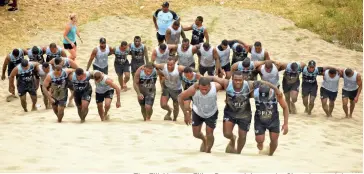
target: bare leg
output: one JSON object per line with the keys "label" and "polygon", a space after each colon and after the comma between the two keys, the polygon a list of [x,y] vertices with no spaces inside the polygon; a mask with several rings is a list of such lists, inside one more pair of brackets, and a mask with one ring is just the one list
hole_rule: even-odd
{"label": "bare leg", "polygon": [[299,91],[292,90],[291,92],[290,90],[291,104],[292,105],[291,108],[292,114],[296,114],[297,113],[295,103],[297,102],[298,92]]}
{"label": "bare leg", "polygon": [[352,116],[355,106],[355,102],[352,100],[350,100],[350,113],[349,118],[352,118]]}
{"label": "bare leg", "polygon": [[105,121],[104,114],[103,102],[99,102],[101,103],[97,103],[97,107],[98,111],[101,121],[104,121],[104,119]]}
{"label": "bare leg", "polygon": [[53,104],[52,103],[52,108],[56,116],[58,117],[58,106]]}
{"label": "bare leg", "polygon": [[224,121],[223,124],[223,131],[224,137],[230,140],[230,141],[226,148],[225,152],[228,153],[236,153],[235,143],[236,139],[236,137],[233,133],[234,126],[235,124],[229,121]]}
{"label": "bare leg", "polygon": [[147,117],[146,112],[145,105],[141,105],[141,112],[143,116],[144,121],[147,121]]}
{"label": "bare leg", "polygon": [[241,154],[241,152],[244,147],[246,142],[246,138],[247,132],[243,130],[242,131],[239,127],[239,136],[238,140],[237,153],[240,154]]}
{"label": "bare leg", "polygon": [[89,104],[90,102],[86,100],[81,100],[81,115],[80,119],[81,117],[81,122],[85,122],[85,119],[88,113],[89,109]]}
{"label": "bare leg", "polygon": [[286,93],[284,93],[286,102],[288,106],[290,115],[292,113],[291,108],[290,102],[291,104],[290,99],[290,93],[288,92]]}
{"label": "bare leg", "polygon": [[324,111],[325,112],[327,117],[329,117],[330,116],[327,103],[327,98],[323,98],[322,100],[321,98],[322,106],[322,107]]}
{"label": "bare leg", "polygon": [[348,98],[343,98],[342,101],[342,106],[345,113],[345,117],[348,118],[349,118],[348,107]]}
{"label": "bare leg", "polygon": [[202,124],[198,126],[192,126],[193,136],[198,139],[202,140],[202,143],[200,148],[200,152],[206,152],[207,146],[206,148],[207,144],[207,140],[203,133],[201,132]]}
{"label": "bare leg", "polygon": [[108,112],[111,106],[112,99],[108,98],[105,98],[105,109],[104,116],[105,120],[109,120],[109,117]]}
{"label": "bare leg", "polygon": [[125,72],[124,75],[123,85],[124,91],[125,91],[129,90],[127,88],[127,84],[126,86],[127,83],[130,79],[130,72]]}
{"label": "bare leg", "polygon": [[271,142],[270,143],[270,147],[269,156],[272,156],[274,153],[278,145],[278,140],[279,134],[277,133],[270,132],[270,138]]}
{"label": "bare leg", "polygon": [[149,121],[150,121],[151,117],[153,113],[153,109],[151,105],[145,105],[146,116],[146,120]]}
{"label": "bare leg", "polygon": [[21,105],[24,111],[27,112],[28,112],[27,108],[26,95],[25,93],[24,95],[20,96]]}
{"label": "bare leg", "polygon": [[68,107],[74,107],[74,102],[73,104],[74,99],[73,101],[74,97],[74,92],[75,91],[71,90],[70,91],[71,94],[69,98],[69,102],[67,106]]}
{"label": "bare leg", "polygon": [[255,137],[257,143],[257,147],[259,150],[263,150],[263,147],[265,138],[265,134],[261,134],[263,135],[256,135],[256,139]]}
{"label": "bare leg", "polygon": [[213,146],[214,142],[214,136],[213,134],[214,128],[210,128],[207,124],[206,127],[206,136],[207,142],[206,153],[211,153],[211,150]]}
{"label": "bare leg", "polygon": [[160,102],[161,106],[161,108],[169,112],[165,115],[164,120],[172,120],[171,115],[172,111],[170,107],[169,108],[168,103],[169,97],[165,96],[161,96]]}
{"label": "bare leg", "polygon": [[178,102],[173,102],[173,112],[174,118],[173,116],[173,121],[176,121],[179,113],[179,106]]}
{"label": "bare leg", "polygon": [[309,109],[309,105],[308,100],[309,96],[302,96],[303,102],[304,108],[305,106],[305,111],[303,112],[308,113]]}
{"label": "bare leg", "polygon": [[314,107],[315,98],[317,97],[313,96],[310,96],[310,101],[308,111],[308,113],[310,116]]}
{"label": "bare leg", "polygon": [[36,106],[37,100],[37,95],[31,95],[32,105],[32,111],[36,111],[37,110]]}
{"label": "bare leg", "polygon": [[332,114],[334,107],[335,102],[334,104],[334,102],[336,101],[329,100],[329,114],[332,118]]}
{"label": "bare leg", "polygon": [[63,121],[62,120],[64,115],[64,108],[66,107],[62,106],[58,106],[58,113],[57,118],[58,116],[58,121],[59,123]]}
{"label": "bare leg", "polygon": [[118,78],[118,81],[121,89],[123,89],[124,83],[123,78],[123,74],[117,74]]}
{"label": "bare leg", "polygon": [[74,49],[68,49],[68,50],[70,54],[69,58],[73,60],[74,62],[76,58],[77,47],[72,48]]}

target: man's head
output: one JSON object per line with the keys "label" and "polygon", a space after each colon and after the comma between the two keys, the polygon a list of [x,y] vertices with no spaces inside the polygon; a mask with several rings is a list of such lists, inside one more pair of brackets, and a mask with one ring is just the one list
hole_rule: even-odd
{"label": "man's head", "polygon": [[43,64],[42,62],[42,69],[45,73],[49,73],[50,69],[49,63],[48,62],[44,62]]}
{"label": "man's head", "polygon": [[167,48],[166,44],[163,43],[159,45],[159,51],[161,54],[165,54],[163,53],[165,52]]}
{"label": "man's head", "polygon": [[220,45],[224,51],[225,50],[226,50],[228,46],[228,42],[225,38],[224,41],[223,39]]}
{"label": "man's head", "polygon": [[202,45],[204,50],[207,51],[210,49],[210,44],[205,42],[206,43],[202,43],[204,44]]}
{"label": "man's head", "polygon": [[316,62],[313,60],[312,60],[308,62],[308,64],[307,68],[308,72],[313,72],[315,70],[316,66]]}
{"label": "man's head", "polygon": [[201,77],[199,80],[199,89],[202,94],[205,95],[209,92],[211,88],[211,83],[210,85],[211,80],[209,78],[205,77]]}
{"label": "man's head", "polygon": [[299,68],[299,66],[296,62],[292,62],[294,63],[291,63],[290,67],[292,72],[293,73],[297,73]]}
{"label": "man's head", "polygon": [[62,72],[62,66],[58,65],[55,65],[54,71],[54,75],[56,76],[60,76]]}
{"label": "man's head", "polygon": [[21,52],[17,49],[13,49],[12,54],[14,57],[18,57],[20,53]]}
{"label": "man's head", "polygon": [[167,67],[168,71],[170,71],[170,72],[174,70],[175,66],[175,64],[176,60],[172,57],[170,57],[168,58]]}
{"label": "man's head", "polygon": [[127,49],[128,45],[129,44],[125,41],[122,41],[120,46],[120,50],[125,51]]}
{"label": "man's head", "polygon": [[58,57],[54,58],[54,64],[56,65],[60,65],[62,61],[62,58],[61,57]]}
{"label": "man's head", "polygon": [[262,46],[261,42],[258,41],[254,43],[255,52],[260,53],[262,50]]}
{"label": "man's head", "polygon": [[51,43],[49,46],[51,53],[57,53],[58,49],[56,44],[55,43]]}
{"label": "man's head", "polygon": [[244,54],[245,50],[243,46],[239,44],[240,45],[237,45],[235,50],[236,52],[235,51],[236,56],[239,56]]}
{"label": "man's head", "polygon": [[182,46],[183,50],[187,50],[190,44],[190,43],[189,39],[186,38],[182,40]]}
{"label": "man's head", "polygon": [[135,36],[134,39],[134,44],[137,48],[141,43],[141,37],[139,36]]}
{"label": "man's head", "polygon": [[354,75],[354,71],[352,69],[348,68],[344,71],[346,72],[344,72],[347,77],[352,77]]}
{"label": "man's head", "polygon": [[152,74],[154,67],[152,63],[150,62],[149,62],[145,65],[144,66],[144,73],[148,76],[150,76]]}
{"label": "man's head", "polygon": [[337,74],[337,70],[333,68],[330,68],[329,70],[329,74],[330,78],[334,78]]}
{"label": "man's head", "polygon": [[244,69],[249,69],[251,62],[250,58],[245,58],[242,63],[242,65]]}
{"label": "man's head", "polygon": [[183,72],[185,77],[188,79],[192,79],[193,77],[193,71],[191,67],[185,67]]}
{"label": "man's head", "polygon": [[199,26],[202,25],[203,21],[203,17],[202,16],[198,16],[195,21],[195,24]]}
{"label": "man's head", "polygon": [[243,73],[240,71],[234,71],[233,76],[232,74],[233,87],[236,89],[241,89],[243,85],[244,80]]}
{"label": "man's head", "polygon": [[177,30],[180,26],[180,22],[177,20],[173,22],[172,28],[175,30]]}
{"label": "man's head", "polygon": [[162,7],[163,12],[168,12],[169,10],[169,2],[165,1],[167,2],[163,2]]}
{"label": "man's head", "polygon": [[31,50],[33,56],[38,55],[40,51],[38,47],[37,46],[33,46]]}
{"label": "man's head", "polygon": [[77,68],[75,71],[76,76],[77,80],[81,80],[86,76],[83,69],[81,68]]}
{"label": "man's head", "polygon": [[24,59],[21,61],[21,67],[23,68],[27,68],[29,64],[28,60]]}
{"label": "man's head", "polygon": [[264,84],[262,84],[261,86],[260,84],[259,91],[259,100],[262,102],[268,102],[269,97],[270,93],[270,87]]}
{"label": "man's head", "polygon": [[266,72],[270,73],[271,72],[273,68],[273,64],[271,60],[266,60],[265,63],[265,67],[264,67]]}
{"label": "man's head", "polygon": [[100,47],[101,49],[105,49],[106,47],[106,40],[103,36],[101,39],[100,37],[99,44],[100,42]]}
{"label": "man's head", "polygon": [[98,83],[102,80],[102,73],[100,71],[96,71],[98,72],[95,72],[93,76],[94,76],[94,80],[97,84]]}

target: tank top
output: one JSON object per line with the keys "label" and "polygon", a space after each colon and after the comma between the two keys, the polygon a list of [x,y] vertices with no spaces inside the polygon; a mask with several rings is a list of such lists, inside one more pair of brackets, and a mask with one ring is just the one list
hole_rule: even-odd
{"label": "tank top", "polygon": [[79,92],[86,91],[90,89],[92,89],[92,88],[89,82],[91,77],[90,72],[87,71],[86,74],[86,78],[83,80],[77,80],[76,73],[73,73],[72,80],[70,81],[74,84],[73,85],[75,92]]}
{"label": "tank top", "polygon": [[114,88],[110,87],[107,83],[106,85],[106,79],[107,81],[108,77],[107,75],[103,75],[103,79],[98,83],[96,83],[96,93],[101,94],[103,94],[112,89]]}
{"label": "tank top", "polygon": [[181,90],[182,86],[181,85],[181,80],[180,75],[178,70],[178,66],[176,62],[175,65],[175,66],[173,71],[171,72],[168,71],[167,64],[165,64],[163,69],[163,73],[166,79],[165,80],[165,86],[169,88],[169,89],[176,90]]}
{"label": "tank top", "polygon": [[260,72],[261,70],[262,78],[262,79],[271,83],[277,86],[279,86],[279,75],[277,67],[273,64],[272,65],[272,69],[270,73],[266,72],[265,67],[265,65],[262,66]]}
{"label": "tank top", "polygon": [[330,78],[329,74],[329,70],[326,70],[324,73],[324,79],[322,83],[322,87],[329,91],[334,92],[338,92],[338,88],[339,82],[340,77],[338,73],[335,74],[337,75],[333,78]]}
{"label": "tank top", "polygon": [[[358,89],[357,80],[357,74],[358,74],[355,70],[354,73],[352,77],[349,77],[345,75],[347,74],[343,73],[344,83],[343,89],[347,91],[356,91],[354,90]],[[345,73],[346,68],[344,71]]]}
{"label": "tank top", "polygon": [[17,66],[18,70],[17,81],[18,86],[33,86],[34,84],[34,79],[33,75],[34,69],[34,65],[31,63],[29,63],[29,68],[25,70],[20,64],[18,65]]}
{"label": "tank top", "polygon": [[144,45],[142,44],[138,47],[135,46],[134,43],[131,43],[131,47],[130,45],[131,53],[132,51],[135,55],[134,58],[132,54],[132,64],[133,62],[138,63],[144,63]]}
{"label": "tank top", "polygon": [[[40,78],[40,84],[43,85],[44,79],[45,79],[47,74],[44,72],[43,67],[42,65],[39,65],[39,70],[38,74]],[[53,71],[52,66],[49,66],[50,70],[49,73],[52,73]]]}
{"label": "tank top", "polygon": [[201,56],[200,64],[205,67],[211,67],[215,66],[215,60],[213,56],[213,47],[209,47],[211,48],[207,51],[205,51],[202,45],[202,43],[200,48]]}
{"label": "tank top", "polygon": [[199,91],[201,90],[197,90],[194,96],[192,97],[193,101],[193,106],[192,108],[195,113],[199,116],[203,118],[208,118],[212,116],[216,113],[218,109],[217,104],[217,91],[214,82],[210,82],[211,88],[209,92],[205,95],[204,95]]}
{"label": "tank top", "polygon": [[299,65],[298,66],[297,72],[294,73],[291,68],[292,63],[287,64],[285,71],[283,75],[283,77],[288,84],[292,84],[298,81],[299,80],[299,76],[301,72],[302,71],[300,66],[300,62],[295,62]]}
{"label": "tank top", "polygon": [[176,30],[174,30],[172,26],[172,25],[167,28],[169,28],[171,32],[170,38],[167,42],[166,40],[167,44],[180,44],[180,37],[182,28],[180,25],[179,28]]}
{"label": "tank top", "polygon": [[193,24],[192,27],[192,36],[191,43],[192,45],[196,45],[204,42],[204,35],[205,27],[203,26],[202,25],[199,29],[198,26],[195,24]]}
{"label": "tank top", "polygon": [[149,76],[145,74],[144,70],[142,69],[140,73],[139,85],[141,92],[148,93],[155,92],[156,88],[155,86],[157,79],[157,72],[155,68],[153,68],[153,70],[151,74]]}
{"label": "tank top", "polygon": [[316,66],[313,72],[309,72],[308,69],[308,68],[306,65],[303,69],[302,74],[302,78],[303,82],[301,83],[308,83],[312,84],[317,83],[316,79],[318,74],[319,74],[318,68]]}
{"label": "tank top", "polygon": [[108,45],[107,44],[104,51],[101,51],[101,50],[100,46],[97,47],[97,51],[94,63],[93,64],[98,67],[101,68],[106,68],[108,65],[108,58],[110,51],[110,49]]}
{"label": "tank top", "polygon": [[278,111],[277,102],[274,91],[273,89],[269,89],[271,90],[270,95],[267,102],[260,101],[259,96],[259,88],[256,88],[254,91],[254,96],[256,108],[255,114],[255,118],[256,120],[258,119],[261,123],[265,124],[269,124],[271,122],[276,119],[279,119],[279,113]]}
{"label": "tank top", "polygon": [[256,61],[264,61],[265,59],[265,52],[264,48],[262,48],[260,53],[257,53],[255,49],[255,46],[252,46],[251,51],[251,60]]}
{"label": "tank top", "polygon": [[255,76],[256,76],[254,62],[252,61],[250,61],[250,67],[249,65],[248,69],[244,69],[243,64],[243,63],[241,60],[238,64],[237,70],[243,72],[243,73],[248,75],[248,80],[254,80]]}
{"label": "tank top", "polygon": [[62,58],[63,60],[63,64],[62,68],[72,68],[70,67],[69,58]]}
{"label": "tank top", "polygon": [[[76,33],[77,27],[75,25],[69,24],[71,27],[71,28],[67,34],[67,36],[72,43],[76,42]],[[68,44],[72,44],[70,43],[64,38],[63,41],[63,43]]]}
{"label": "tank top", "polygon": [[37,48],[38,48],[39,53],[37,55],[33,55],[32,50],[33,49],[28,49],[27,54],[28,52],[28,55],[29,61],[33,61],[35,62],[42,63],[44,62],[43,53],[42,49],[38,46]]}
{"label": "tank top", "polygon": [[239,54],[237,53],[236,48],[239,44],[237,41],[236,44],[235,42],[232,46],[233,54],[232,60],[233,59],[236,61],[242,61],[246,58],[247,58],[248,53],[247,52],[245,48],[243,46],[243,51]]}
{"label": "tank top", "polygon": [[228,64],[229,62],[230,64],[230,48],[229,46],[224,50],[221,51],[219,48],[219,47],[222,48],[219,46],[217,46],[216,49],[220,59],[220,62],[221,66],[224,66]]}
{"label": "tank top", "polygon": [[243,82],[243,85],[240,91],[235,91],[232,80],[230,80],[228,86],[226,90],[226,104],[224,110],[224,112],[229,114],[230,115],[234,118],[243,119],[251,119],[251,107],[249,98],[250,94],[250,88],[248,82],[246,81]]}
{"label": "tank top", "polygon": [[187,78],[184,74],[183,72],[182,77],[183,78],[181,78],[184,83],[185,83],[184,88],[184,90],[186,90],[195,83],[197,82],[196,74],[197,73],[193,72],[193,78],[191,80]]}
{"label": "tank top", "polygon": [[52,53],[49,46],[46,50],[47,60],[49,60],[49,61],[55,58],[57,58],[61,57],[62,48],[58,46],[57,45],[57,49],[56,53]]}
{"label": "tank top", "polygon": [[58,77],[57,78],[54,74],[54,71],[50,73],[51,81],[52,97],[58,100],[60,100],[64,99],[67,95],[68,91],[67,86],[67,79],[68,75],[66,71],[64,70],[62,70],[61,75]]}
{"label": "tank top", "polygon": [[24,54],[22,49],[20,48],[18,48],[19,52],[19,55],[16,57],[12,55],[14,54],[10,53],[9,55],[11,64],[12,62],[14,66],[14,67],[21,63],[21,62],[24,58]]}
{"label": "tank top", "polygon": [[155,48],[157,56],[156,54],[156,63],[158,64],[163,63],[167,63],[169,56],[169,52],[170,52],[168,48],[168,44],[167,47],[164,53],[163,54],[160,52],[159,47],[157,47]]}
{"label": "tank top", "polygon": [[121,51],[119,46],[115,47],[115,57],[114,64],[122,65],[127,64],[129,64],[129,62],[127,58],[127,57],[129,53],[129,49],[127,49],[123,51]]}
{"label": "tank top", "polygon": [[195,62],[193,55],[192,48],[194,47],[191,45],[189,45],[189,49],[188,47],[187,51],[182,51],[182,45],[180,44],[178,44],[177,53],[178,57],[178,61],[180,65],[185,66],[189,66]]}

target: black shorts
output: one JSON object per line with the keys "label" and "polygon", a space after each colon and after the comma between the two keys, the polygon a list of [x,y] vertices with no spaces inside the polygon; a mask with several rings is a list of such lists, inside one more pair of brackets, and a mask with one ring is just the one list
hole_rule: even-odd
{"label": "black shorts", "polygon": [[235,58],[233,57],[232,59],[231,66],[237,62],[242,61],[247,57],[241,58]]}
{"label": "black shorts", "polygon": [[65,107],[67,102],[68,95],[66,91],[66,94],[64,98],[60,100],[56,100],[58,99],[53,98],[55,102],[51,105],[57,106],[60,106]]}
{"label": "black shorts", "polygon": [[203,67],[201,64],[199,67],[199,71],[201,75],[203,75],[207,72],[209,76],[214,76],[215,68],[215,66],[211,67]]}
{"label": "black shorts", "polygon": [[25,86],[22,86],[18,85],[17,87],[18,91],[18,95],[20,96],[24,96],[27,92],[28,93],[32,96],[36,96],[36,94],[37,96],[36,91],[34,86],[27,86],[29,87]]}
{"label": "black shorts", "polygon": [[[70,44],[63,43],[64,47],[64,49],[73,49],[72,45]],[[75,41],[74,43],[75,47],[77,47],[77,43]]]}
{"label": "black shorts", "polygon": [[244,119],[236,118],[232,117],[230,113],[225,111],[224,110],[224,115],[223,122],[228,121],[238,125],[239,129],[243,130],[244,131],[248,132],[250,128],[251,120],[252,116],[249,117],[251,118]]}
{"label": "black shorts", "polygon": [[142,93],[144,97],[144,98],[145,99],[141,100],[138,99],[139,104],[142,106],[148,105],[152,106],[154,105],[155,95],[156,95],[155,91],[147,94],[146,93]]}
{"label": "black shorts", "polygon": [[358,90],[357,89],[353,91],[347,91],[343,89],[342,90],[342,98],[349,98],[351,101],[354,100],[355,96],[356,97]]}
{"label": "black shorts", "polygon": [[[225,65],[220,68],[222,69],[226,72],[230,72],[231,71],[231,67],[230,63],[229,63]],[[220,74],[220,70],[219,68],[219,72]]]}
{"label": "black shorts", "polygon": [[144,65],[144,61],[142,62],[133,62],[132,60],[131,65],[131,72],[134,73],[136,72],[138,68]]}
{"label": "black shorts", "polygon": [[91,100],[92,92],[92,88],[89,89],[84,91],[79,91],[81,92],[75,91],[74,94],[74,100],[76,104],[76,106],[81,106],[82,102],[82,100],[84,100],[90,102]]}
{"label": "black shorts", "polygon": [[7,66],[8,70],[8,77],[9,77],[12,71],[15,67],[15,65],[11,62],[9,62]]}
{"label": "black shorts", "polygon": [[174,90],[167,88],[169,87],[164,86],[162,92],[162,96],[166,96],[167,97],[172,98],[172,99],[174,103],[178,102],[178,96],[182,91],[182,89],[178,90]]}
{"label": "black shorts", "polygon": [[105,97],[106,98],[108,98],[112,99],[114,94],[114,89],[107,91],[106,92],[102,94],[96,93],[96,103],[100,103],[104,102]]}
{"label": "black shorts", "polygon": [[198,115],[197,114],[192,108],[192,126],[200,126],[204,121],[206,125],[207,126],[213,129],[217,126],[216,125],[218,117],[218,111],[216,111],[216,113],[210,117],[208,118],[203,118]]}
{"label": "black shorts", "polygon": [[165,35],[160,35],[157,31],[156,35],[158,42],[163,42],[165,39]]}
{"label": "black shorts", "polygon": [[195,69],[196,66],[194,61],[191,65],[188,66],[192,68]]}
{"label": "black shorts", "polygon": [[124,73],[126,72],[130,72],[130,64],[128,63],[126,63],[122,65],[118,64],[114,64],[114,67],[116,72],[118,76],[120,76]]}
{"label": "black shorts", "polygon": [[322,87],[320,89],[320,93],[321,99],[329,98],[330,101],[335,101],[337,96],[338,92],[333,92],[326,89]]}
{"label": "black shorts", "polygon": [[312,83],[302,82],[302,96],[305,97],[310,95],[311,96],[315,97],[317,96],[317,92],[318,88],[317,81],[316,83]]}
{"label": "black shorts", "polygon": [[254,122],[255,135],[264,135],[266,130],[267,130],[268,128],[269,132],[278,133],[279,135],[280,131],[280,121],[278,117],[270,122],[271,123],[264,123],[260,121],[260,120],[255,117]]}
{"label": "black shorts", "polygon": [[291,91],[295,91],[299,92],[300,82],[300,80],[298,80],[294,83],[292,84],[288,84],[284,78],[282,81],[283,92],[286,93],[287,93]]}
{"label": "black shorts", "polygon": [[72,92],[74,89],[74,87],[72,82],[67,79],[67,88],[71,90]]}
{"label": "black shorts", "polygon": [[108,73],[108,66],[104,67],[106,68],[101,68],[95,65],[93,65],[93,70],[97,70],[102,72],[107,75]]}

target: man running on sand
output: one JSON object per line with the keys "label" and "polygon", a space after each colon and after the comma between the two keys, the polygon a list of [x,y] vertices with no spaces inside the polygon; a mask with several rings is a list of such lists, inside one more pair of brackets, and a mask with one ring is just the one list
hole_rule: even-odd
{"label": "man running on sand", "polygon": [[[64,115],[64,109],[66,105],[68,96],[67,81],[68,75],[74,71],[73,69],[63,69],[61,65],[56,65],[53,71],[49,73],[48,74],[45,79],[42,86],[44,93],[47,97],[50,102],[51,102],[53,110],[57,117],[59,123],[63,121],[62,120]],[[46,92],[48,91],[48,87],[50,87],[50,92]]]}
{"label": "man running on sand", "polygon": [[221,44],[214,48],[216,52],[218,57],[219,57],[219,62],[220,60],[221,67],[218,71],[218,75],[221,79],[225,74],[225,79],[230,79],[231,77],[231,73],[230,56],[230,48],[227,40],[222,40]]}
{"label": "man running on sand", "polygon": [[[178,21],[174,21],[172,25],[167,28],[165,38],[167,44],[172,44],[177,45],[181,43],[180,40],[181,36],[183,38],[181,39],[186,39],[186,37],[184,31],[183,31],[179,21],[177,20]],[[170,52],[170,55],[173,56],[175,55],[175,50],[174,50]]]}
{"label": "man running on sand", "polygon": [[[348,68],[341,70],[341,72],[342,76],[343,74],[344,84],[342,91],[342,95],[343,109],[347,118],[352,118],[353,111],[355,107],[356,102],[357,103],[361,93],[362,87],[362,80],[361,75],[357,72],[349,68]],[[348,112],[348,98],[350,101],[350,115]]]}
{"label": "man running on sand", "polygon": [[95,62],[93,64],[93,70],[97,70],[103,72],[104,74],[108,74],[108,56],[112,54],[113,50],[113,48],[110,48],[106,43],[106,39],[101,37],[99,43],[101,44],[93,50],[87,65],[86,71],[88,71],[94,59],[95,59]]}
{"label": "man running on sand", "polygon": [[221,67],[220,64],[220,59],[218,58],[218,54],[216,50],[212,47],[211,47],[209,43],[202,43],[204,44],[200,44],[200,46],[199,50],[197,54],[198,55],[199,69],[200,74],[203,75],[207,72],[209,76],[214,76],[218,71]]}
{"label": "man running on sand", "polygon": [[46,92],[50,91],[49,90],[49,88],[47,88],[48,90],[46,91],[43,90],[43,85],[45,77],[46,79],[47,74],[53,71],[52,65],[51,67],[48,62],[44,62],[43,64],[39,65],[39,68],[38,75],[40,78],[40,87],[43,97],[43,99],[45,106],[46,109],[50,109],[52,108],[50,104],[51,104],[48,99],[47,95],[44,93]]}
{"label": "man running on sand", "polygon": [[147,47],[142,44],[141,41],[141,37],[139,36],[135,36],[134,38],[134,42],[129,45],[130,51],[131,56],[132,54],[131,63],[131,68],[133,79],[134,77],[134,75],[138,68],[148,62],[149,62],[148,58],[148,54]]}
{"label": "man running on sand", "polygon": [[[187,125],[193,124],[192,125],[193,136],[198,139],[202,140],[202,143],[200,147],[200,152],[211,153],[211,150],[214,143],[214,137],[213,132],[216,126],[216,122],[218,118],[217,96],[217,92],[222,89],[221,85],[215,82],[211,82],[211,79],[205,77],[201,77],[198,83],[195,84],[186,90],[181,93],[178,98],[178,102],[184,114],[184,120]],[[190,97],[194,98],[192,104],[193,102],[192,110],[189,105],[185,105],[183,100]],[[206,137],[201,131],[203,122],[206,124]]]}
{"label": "man running on sand", "polygon": [[282,108],[284,117],[284,122],[282,126],[283,135],[286,135],[288,132],[288,119],[289,111],[288,106],[280,92],[276,94],[276,90],[271,88],[267,85],[261,85],[255,88],[253,93],[255,101],[256,109],[254,119],[254,125],[257,147],[259,150],[263,150],[263,145],[265,138],[265,131],[269,129],[270,142],[269,155],[272,156],[276,149],[278,145],[278,141],[280,130],[280,124],[279,113],[277,103],[277,101]]}
{"label": "man running on sand", "polygon": [[162,71],[165,78],[164,85],[161,98],[160,100],[161,108],[169,112],[165,115],[164,120],[172,120],[171,115],[172,111],[168,104],[169,97],[170,98],[172,98],[173,102],[173,121],[176,121],[179,113],[178,101],[177,97],[182,91],[182,82],[180,77],[180,73],[182,73],[185,67],[183,66],[179,66],[173,58],[168,58],[168,62],[165,64],[156,64],[155,67]]}
{"label": "man running on sand", "polygon": [[[127,58],[128,54],[129,56],[129,47],[127,42],[126,41],[122,41],[120,46],[115,47],[113,50],[114,50],[113,54],[115,54],[114,66],[116,73],[118,77],[118,82],[119,80],[120,87],[123,91],[127,91],[127,85],[126,85],[130,78],[130,64],[128,59]],[[124,74],[124,78],[123,80],[123,76]]]}
{"label": "man running on sand", "polygon": [[251,81],[257,80],[257,74],[256,68],[266,63],[263,61],[251,61],[250,58],[247,58],[242,61],[237,62],[232,65],[231,70],[233,74],[236,71],[241,71],[246,79],[244,80],[253,80]]}
{"label": "man running on sand", "polygon": [[156,87],[155,84],[157,80],[157,71],[151,63],[147,63],[147,64],[140,67],[138,69],[135,74],[134,80],[133,81],[133,85],[138,97],[138,101],[141,108],[141,112],[143,116],[144,121],[150,121],[151,117],[153,113],[153,108],[152,108],[154,103],[156,91]]}
{"label": "man running on sand", "polygon": [[81,68],[77,68],[75,71],[70,74],[68,78],[72,85],[73,85],[74,93],[74,99],[77,107],[79,118],[80,116],[81,122],[81,123],[85,122],[85,119],[88,113],[88,109],[91,99],[92,91],[92,87],[89,81],[93,78],[93,77],[92,73],[88,72],[83,72],[85,71]]}
{"label": "man running on sand", "polygon": [[256,69],[257,71],[260,75],[262,80],[267,81],[275,85],[279,88],[280,87],[279,78],[279,71],[283,70],[283,69],[275,65],[272,60],[268,60],[262,65],[261,65]]}
{"label": "man running on sand", "polygon": [[[186,90],[197,82],[201,77],[201,75],[195,72],[194,71],[191,67],[185,67],[181,76],[182,84],[184,92]],[[184,100],[184,105],[188,105],[189,106],[191,102],[192,98],[193,97],[190,97],[182,100]]]}
{"label": "man running on sand", "polygon": [[204,42],[204,38],[206,38],[206,43],[209,43],[209,38],[208,31],[204,25],[203,27],[203,18],[202,16],[198,16],[195,21],[195,23],[190,26],[186,27],[183,27],[183,30],[186,31],[192,30],[192,34],[191,43],[193,45],[198,45]]}
{"label": "man running on sand", "polygon": [[229,46],[232,50],[233,52],[231,65],[232,65],[239,61],[243,61],[246,57],[247,59],[248,54],[247,50],[249,46],[245,43],[243,41],[237,40],[231,40],[229,41],[228,42]]}
{"label": "man running on sand", "polygon": [[26,93],[29,93],[31,97],[32,101],[32,111],[36,111],[37,96],[35,87],[35,83],[34,72],[36,72],[39,64],[35,62],[28,62],[28,60],[23,59],[21,63],[14,68],[11,73],[9,79],[9,92],[15,95],[15,93],[14,78],[17,77],[17,84],[18,94],[20,98],[21,102],[21,104],[25,112],[28,112],[27,107],[26,97]]}
{"label": "man running on sand", "polygon": [[158,43],[160,44],[164,42],[167,28],[172,25],[173,20],[180,21],[180,20],[179,16],[174,12],[175,11],[169,10],[169,4],[168,2],[164,2],[161,9],[156,10],[153,16],[153,20],[155,27],[157,31],[156,35],[157,37]]}
{"label": "man running on sand", "polygon": [[[120,89],[108,76],[97,70],[93,71],[93,76],[95,81],[96,87],[96,101],[99,115],[101,119],[101,121],[108,120],[109,120],[109,117],[108,112],[110,108],[114,93],[114,90],[116,90],[117,98],[116,107],[119,108],[120,106]],[[102,105],[105,100],[105,106]]]}
{"label": "man running on sand", "polygon": [[262,45],[261,42],[258,41],[254,43],[254,45],[248,47],[248,52],[251,53],[251,60],[254,61],[261,61],[270,60],[270,57],[268,52],[263,48],[262,49]]}
{"label": "man running on sand", "polygon": [[54,43],[52,43],[46,48],[45,52],[47,57],[46,58],[46,62],[50,62],[53,59],[59,57],[67,57],[66,53],[62,48],[58,46]]}
{"label": "man running on sand", "polygon": [[[254,89],[262,84],[265,84],[275,89],[278,94],[281,94],[278,88],[271,84],[267,82],[261,81],[248,81],[244,80],[244,76],[242,72],[236,71],[233,75],[232,80],[224,79],[216,77],[212,77],[213,81],[218,82],[226,91],[226,104],[224,110],[224,116],[223,127],[224,137],[230,140],[230,141],[226,148],[226,153],[236,153],[240,154],[242,150],[245,145],[247,133],[249,132],[252,117],[252,113],[251,109],[250,98],[253,97],[252,93]],[[237,149],[235,149],[235,145],[236,137],[233,133],[233,130],[236,123],[239,128],[238,134],[239,136],[237,144]]]}
{"label": "man running on sand", "polygon": [[[325,70],[323,76],[323,80],[322,85],[320,89],[320,93],[322,105],[322,107],[327,117],[332,117],[332,110],[333,112],[335,102],[338,92],[339,81],[342,76],[341,72],[336,69],[332,68]],[[329,107],[327,104],[327,98],[329,98]]]}
{"label": "man running on sand", "polygon": [[42,48],[38,46],[34,46],[30,49],[27,49],[27,53],[29,60],[30,61],[34,62],[38,62],[39,64],[43,64],[41,63],[45,62],[43,55],[45,54],[45,48]]}
{"label": "man running on sand", "polygon": [[189,41],[190,40],[186,38],[182,40],[182,44],[174,45],[169,45],[169,49],[170,48],[173,50],[177,50],[177,56],[178,64],[183,66],[187,67],[187,66],[192,68],[195,69],[195,64],[194,53],[195,55],[198,51],[198,48],[195,46],[190,45]]}

